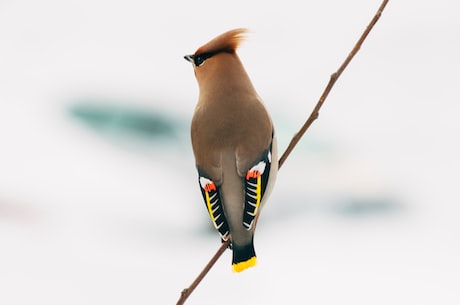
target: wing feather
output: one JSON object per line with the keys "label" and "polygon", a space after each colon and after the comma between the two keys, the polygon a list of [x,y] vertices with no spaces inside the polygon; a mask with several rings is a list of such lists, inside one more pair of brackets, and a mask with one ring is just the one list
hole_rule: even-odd
{"label": "wing feather", "polygon": [[270,145],[269,149],[265,150],[260,159],[248,170],[244,180],[245,194],[245,198],[243,218],[243,225],[248,231],[252,228],[261,206],[261,203],[267,187],[271,165],[271,159],[272,145]]}
{"label": "wing feather", "polygon": [[222,205],[222,201],[220,195],[220,189],[211,179],[199,174],[199,180],[200,188],[206,207],[214,226],[221,236],[222,240],[227,240],[229,236],[229,227],[223,211]]}

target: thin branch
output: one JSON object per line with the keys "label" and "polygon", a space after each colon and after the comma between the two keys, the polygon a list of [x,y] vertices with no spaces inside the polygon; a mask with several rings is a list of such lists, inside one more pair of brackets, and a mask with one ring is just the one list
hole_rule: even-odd
{"label": "thin branch", "polygon": [[[357,53],[361,47],[361,46],[370,32],[379,19],[383,11],[389,0],[384,0],[381,4],[373,18],[354,46],[352,50],[337,71],[330,75],[330,79],[327,85],[319,99],[315,107],[306,121],[299,131],[294,136],[283,154],[279,160],[279,169],[282,166],[287,158],[304,134],[311,125],[319,116],[319,111],[334,85],[342,73]],[[182,305],[206,275],[230,244],[230,240],[223,243],[205,267],[191,285],[181,292],[181,296],[176,305]]]}
{"label": "thin branch", "polygon": [[317,103],[315,107],[307,120],[301,128],[298,133],[295,134],[285,151],[279,160],[279,167],[281,167],[293,149],[310,126],[319,116],[319,111],[334,85],[345,69],[359,50],[361,46],[372,29],[379,19],[383,11],[389,0],[384,0],[381,4],[373,18],[362,34],[357,42],[354,46],[352,50],[337,71],[330,75],[330,79],[327,85]]}
{"label": "thin branch", "polygon": [[184,289],[181,293],[181,296],[176,305],[180,305],[184,304],[186,300],[193,291],[199,284],[220,257],[227,248],[229,247],[230,243],[230,239],[227,239],[229,240],[223,242],[220,247],[214,255],[201,272],[189,287]]}

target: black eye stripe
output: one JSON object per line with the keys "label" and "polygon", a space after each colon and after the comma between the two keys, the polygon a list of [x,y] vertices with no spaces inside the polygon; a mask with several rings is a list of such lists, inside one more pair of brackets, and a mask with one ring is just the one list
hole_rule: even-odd
{"label": "black eye stripe", "polygon": [[208,53],[204,53],[196,55],[193,58],[195,66],[201,66],[205,61],[207,59],[213,56],[215,53],[210,52]]}

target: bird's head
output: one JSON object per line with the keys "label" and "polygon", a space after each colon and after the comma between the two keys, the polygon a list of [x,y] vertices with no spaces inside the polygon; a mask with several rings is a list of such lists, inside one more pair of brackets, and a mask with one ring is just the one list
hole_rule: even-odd
{"label": "bird's head", "polygon": [[204,67],[206,62],[211,59],[222,53],[234,54],[241,41],[244,39],[244,34],[248,31],[245,29],[239,28],[224,33],[216,37],[204,45],[198,48],[194,54],[183,56],[187,61],[191,62],[195,70],[195,73],[199,73],[202,67]]}

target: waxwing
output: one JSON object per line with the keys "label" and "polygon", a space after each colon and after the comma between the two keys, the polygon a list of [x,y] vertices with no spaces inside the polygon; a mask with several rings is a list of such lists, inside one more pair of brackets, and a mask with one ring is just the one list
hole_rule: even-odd
{"label": "waxwing", "polygon": [[224,241],[231,239],[230,247],[233,251],[232,270],[239,272],[256,265],[256,256],[253,243],[255,228],[262,208],[272,189],[278,169],[277,146],[272,121],[261,99],[256,92],[236,52],[237,47],[246,33],[246,29],[234,29],[218,36],[199,48],[193,55],[185,55],[185,59],[192,63],[199,88],[199,97],[191,124],[191,141],[197,169],[199,186],[208,212],[215,227]]}

